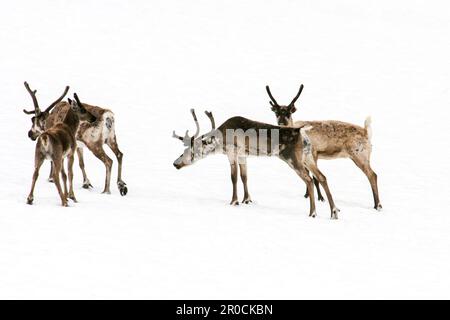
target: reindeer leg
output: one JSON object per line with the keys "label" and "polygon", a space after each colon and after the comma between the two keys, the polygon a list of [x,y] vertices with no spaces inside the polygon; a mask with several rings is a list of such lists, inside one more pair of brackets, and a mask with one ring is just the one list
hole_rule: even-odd
{"label": "reindeer leg", "polygon": [[[322,202],[326,201],[325,200],[322,195],[321,192],[319,182],[315,177],[313,177],[313,181],[317,191],[318,195],[318,200]],[[307,187],[305,193],[304,197],[307,198],[309,197],[309,192]],[[309,171],[306,169],[305,169],[307,172],[309,175]]]}
{"label": "reindeer leg", "polygon": [[367,177],[371,185],[374,201],[374,208],[379,211],[383,210],[382,209],[382,206],[380,202],[378,190],[377,179],[377,175],[372,169],[369,161],[362,157],[359,157],[355,156],[351,158],[354,162],[363,172]]}
{"label": "reindeer leg", "polygon": [[77,200],[74,194],[73,183],[73,169],[74,159],[74,155],[72,152],[68,157],[68,169],[69,187],[69,193],[68,198],[74,201],[75,202],[77,202]]}
{"label": "reindeer leg", "polygon": [[308,164],[308,168],[312,173],[318,180],[324,189],[326,193],[329,202],[331,213],[331,219],[338,219],[338,213],[340,210],[336,207],[330,191],[327,183],[327,179],[326,178],[318,168],[315,162],[313,161],[309,161]]}
{"label": "reindeer leg", "polygon": [[315,218],[316,216],[316,211],[314,193],[314,187],[313,180],[310,175],[308,171],[301,163],[297,158],[295,154],[293,159],[289,159],[282,155],[280,155],[280,159],[287,163],[297,174],[305,183],[307,188],[308,197],[310,201],[310,211],[309,216]]}
{"label": "reindeer leg", "polygon": [[125,182],[122,179],[122,166],[123,154],[120,150],[117,143],[116,136],[114,135],[113,139],[108,139],[107,144],[113,152],[115,155],[118,161],[118,171],[117,184],[121,195],[124,196],[128,193],[128,189]]}
{"label": "reindeer leg", "polygon": [[54,166],[53,175],[54,182],[60,196],[62,204],[62,206],[67,207],[68,207],[68,204],[67,199],[65,195],[62,190],[60,183],[60,175],[62,167],[62,160],[56,161],[55,160],[57,159],[53,159]]}
{"label": "reindeer leg", "polygon": [[305,183],[307,187],[307,191],[309,195],[310,203],[310,212],[309,216],[313,218],[317,217],[316,211],[314,195],[314,189],[313,180],[310,176],[308,172],[302,167],[295,169],[296,172],[299,176]]}
{"label": "reindeer leg", "polygon": [[[318,200],[322,202],[326,201],[322,195],[320,188],[319,181],[315,178],[317,177],[312,176],[314,184],[316,188],[318,196]],[[318,157],[316,153],[313,154],[313,155],[315,163],[317,164]],[[308,198],[308,190],[306,190],[305,198]],[[306,169],[308,173],[309,175],[309,171]]]}
{"label": "reindeer leg", "polygon": [[[306,189],[305,193],[304,198],[308,198],[309,196],[309,191],[307,186],[306,185]],[[305,169],[308,174],[309,176],[309,171],[306,169]]]}
{"label": "reindeer leg", "polygon": [[63,183],[64,193],[65,198],[68,199],[68,194],[67,181],[67,177],[64,166],[64,162],[62,159],[61,170],[61,175]]}
{"label": "reindeer leg", "polygon": [[44,161],[44,158],[40,155],[36,155],[35,160],[35,168],[33,176],[32,181],[31,189],[28,197],[27,198],[27,204],[31,205],[33,203],[34,199],[34,193],[35,185],[39,176],[39,171]]}
{"label": "reindeer leg", "polygon": [[51,161],[50,164],[50,171],[49,175],[48,182],[52,183],[54,182],[53,177],[53,161]]}
{"label": "reindeer leg", "polygon": [[246,157],[239,157],[238,162],[239,160],[239,167],[241,179],[244,187],[244,198],[242,202],[246,204],[248,204],[252,202],[251,198],[248,191],[247,180],[247,164]]}
{"label": "reindeer leg", "polygon": [[82,172],[83,178],[83,186],[81,186],[85,189],[88,189],[93,187],[88,178],[85,170],[84,155],[83,148],[81,148],[77,147],[77,153],[79,161],[79,166]]}
{"label": "reindeer leg", "polygon": [[230,205],[239,205],[239,203],[237,193],[237,187],[238,171],[237,160],[235,157],[229,156],[230,165],[231,169],[231,177],[233,188],[233,192],[232,199],[230,203]]}
{"label": "reindeer leg", "polygon": [[[314,192],[314,187],[313,180],[310,175],[308,171],[302,164],[296,155],[292,162],[288,162],[288,163],[305,183],[307,187],[307,191],[309,195],[310,205],[310,212],[309,217],[315,218],[317,216],[316,211]],[[293,163],[292,165],[290,164]]]}
{"label": "reindeer leg", "polygon": [[314,177],[313,176],[313,181],[315,186],[318,193],[318,200],[322,202],[325,202],[325,200],[321,193],[319,181]]}
{"label": "reindeer leg", "polygon": [[110,194],[110,186],[111,172],[113,160],[108,157],[103,148],[102,145],[98,146],[88,144],[87,147],[92,151],[94,155],[104,163],[106,168],[106,174],[104,191],[101,193],[106,194]]}

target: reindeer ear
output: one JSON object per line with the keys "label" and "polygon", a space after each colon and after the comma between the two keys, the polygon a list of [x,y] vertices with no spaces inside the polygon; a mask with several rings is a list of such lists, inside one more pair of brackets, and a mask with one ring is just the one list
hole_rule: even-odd
{"label": "reindeer ear", "polygon": [[73,105],[72,104],[72,101],[69,97],[68,100],[69,104]]}
{"label": "reindeer ear", "polygon": [[296,105],[291,105],[290,110],[291,113],[295,113],[297,110],[295,106]]}

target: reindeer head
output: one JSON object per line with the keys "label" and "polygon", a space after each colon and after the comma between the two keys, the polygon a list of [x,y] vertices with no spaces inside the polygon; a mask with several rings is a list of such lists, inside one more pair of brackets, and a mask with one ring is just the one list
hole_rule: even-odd
{"label": "reindeer head", "polygon": [[293,123],[292,118],[292,114],[296,112],[296,110],[295,103],[301,94],[304,86],[303,87],[303,83],[300,87],[299,91],[290,104],[286,106],[280,106],[275,99],[271,93],[269,86],[266,86],[266,90],[271,100],[270,103],[272,107],[271,109],[275,114],[277,118],[278,125],[285,126],[294,124]]}
{"label": "reindeer head", "polygon": [[32,121],[32,126],[28,133],[28,137],[32,140],[35,141],[39,136],[45,129],[46,122],[51,110],[60,102],[61,102],[69,90],[69,86],[66,87],[62,95],[48,107],[43,111],[40,108],[36,96],[36,90],[31,90],[27,82],[24,82],[25,87],[28,92],[31,96],[33,101],[34,106],[34,110],[28,111],[24,109],[23,112],[28,115],[33,114]]}
{"label": "reindeer head", "polygon": [[74,98],[75,100],[68,98],[68,101],[71,108],[78,116],[80,121],[87,121],[91,123],[95,121],[96,120],[95,116],[94,116],[86,110],[83,104],[81,103],[77,93],[74,93]]}
{"label": "reindeer head", "polygon": [[204,111],[210,120],[212,128],[211,131],[199,137],[200,127],[194,109],[191,109],[191,113],[194,119],[196,126],[196,132],[193,136],[189,136],[189,131],[186,132],[184,137],[179,136],[173,131],[173,137],[183,142],[183,143],[186,148],[181,156],[176,159],[173,164],[176,169],[180,169],[186,166],[190,165],[199,160],[205,157],[216,149],[217,143],[216,137],[214,136],[215,128],[215,121],[213,116],[211,112]]}

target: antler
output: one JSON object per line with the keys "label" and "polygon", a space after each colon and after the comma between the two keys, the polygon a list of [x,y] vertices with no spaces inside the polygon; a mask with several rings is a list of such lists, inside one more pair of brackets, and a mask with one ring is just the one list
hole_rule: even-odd
{"label": "antler", "polygon": [[[189,137],[189,131],[187,130],[184,137],[177,135],[174,130],[173,133],[172,137],[182,141],[185,146],[190,146],[191,142],[191,140],[197,138],[199,134],[200,129],[196,115],[194,109],[191,109],[191,112],[197,127],[197,131],[195,135],[191,137],[190,135]],[[208,117],[210,119],[212,128],[210,132],[207,133],[202,135],[202,137],[206,136],[210,134],[215,130],[215,121],[212,112],[205,111],[205,113]]]}
{"label": "antler", "polygon": [[194,119],[196,126],[196,134],[195,132],[194,138],[197,138],[200,132],[200,129],[197,117],[196,118],[195,110],[192,108],[190,111]]}
{"label": "antler", "polygon": [[25,80],[24,85],[25,87],[28,92],[31,96],[33,101],[34,107],[34,111],[28,111],[24,109],[23,112],[27,114],[34,114],[38,115],[41,111],[40,110],[36,96],[36,90],[31,90],[29,85]]}
{"label": "antler", "polygon": [[298,94],[297,94],[290,104],[290,105],[294,105],[297,100],[301,94],[303,90],[304,86],[305,85],[301,84]]}
{"label": "antler", "polygon": [[78,93],[74,93],[74,98],[77,103],[79,107],[80,108],[84,108],[84,107],[81,102],[77,94]]}
{"label": "antler", "polygon": [[184,137],[182,137],[180,136],[175,133],[175,131],[173,131],[173,136],[171,137],[178,139],[183,142],[184,145],[187,146],[189,145],[191,139],[188,133],[188,131],[187,129]]}
{"label": "antler", "polygon": [[269,96],[272,101],[270,101],[270,104],[273,106],[278,106],[278,103],[277,102],[271,93],[269,86],[267,84],[266,89],[266,90]]}
{"label": "antler", "polygon": [[196,116],[195,111],[196,110],[192,109],[190,110],[195,122],[196,126],[196,132],[193,137],[189,136],[189,130],[187,130],[184,137],[182,137],[176,134],[174,130],[173,133],[172,137],[178,139],[183,142],[183,143],[185,146],[189,146],[192,139],[193,139],[197,138],[200,132],[200,128],[197,117]]}
{"label": "antler", "polygon": [[60,102],[62,101],[68,92],[70,87],[68,86],[67,85],[62,95],[49,106],[44,112],[48,112]]}
{"label": "antler", "polygon": [[215,122],[212,112],[205,111],[206,116],[207,115],[211,122],[212,130],[215,130]]}

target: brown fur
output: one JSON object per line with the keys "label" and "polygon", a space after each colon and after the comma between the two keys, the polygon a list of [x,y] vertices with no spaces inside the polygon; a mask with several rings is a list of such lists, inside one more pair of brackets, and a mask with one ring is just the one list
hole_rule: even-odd
{"label": "brown fur", "polygon": [[[39,175],[39,170],[45,159],[51,160],[53,164],[53,176],[54,182],[59,194],[63,206],[68,206],[68,198],[76,201],[73,189],[73,163],[76,146],[75,134],[79,124],[79,118],[77,114],[70,109],[64,118],[63,122],[59,122],[49,129],[45,131],[38,137],[35,150],[35,168],[32,180],[32,186],[27,201],[28,204],[32,204],[34,199],[34,188]],[[63,160],[68,157],[68,165],[69,191],[67,188],[67,176],[64,169]],[[61,173],[63,181],[64,191],[62,190],[59,178]]]}
{"label": "brown fur", "polygon": [[[294,104],[296,99],[290,104],[286,106],[279,106],[271,94],[267,85],[266,89],[271,99],[272,110],[276,115],[278,124],[293,127],[312,126],[308,133],[314,150],[313,154],[315,161],[322,159],[350,158],[363,172],[367,177],[371,185],[374,201],[374,206],[378,211],[382,208],[379,197],[376,173],[372,169],[370,163],[371,151],[372,153],[370,117],[366,120],[364,128],[348,123],[337,121],[298,121],[294,123],[292,115],[296,110]],[[320,197],[320,189],[316,183],[316,185]],[[300,91],[304,88],[302,84]],[[309,196],[306,193],[305,197]]]}
{"label": "brown fur", "polygon": [[[233,117],[224,122],[218,129],[191,141],[193,142],[174,163],[175,168],[180,169],[216,151],[227,155],[230,163],[233,191],[230,205],[238,205],[237,190],[237,182],[239,169],[244,187],[244,203],[250,203],[251,199],[248,191],[247,180],[247,168],[246,157],[251,155],[256,156],[277,156],[290,166],[306,184],[310,198],[310,216],[315,217],[316,213],[313,182],[307,170],[314,173],[326,191],[330,206],[332,219],[336,219],[339,211],[335,205],[325,177],[317,167],[312,155],[312,149],[304,128],[291,128],[275,126],[250,120],[242,117]],[[251,147],[250,141],[245,138],[246,133],[254,131],[257,135],[256,147]],[[262,146],[272,146],[273,130],[278,133],[278,141],[274,145],[278,150],[262,148]],[[231,140],[227,139],[227,130],[231,130],[236,133]],[[264,131],[264,136],[260,133]],[[205,148],[209,151],[204,152]]]}
{"label": "brown fur", "polygon": [[309,131],[309,135],[314,148],[314,156],[315,160],[322,159],[350,158],[367,177],[371,185],[374,201],[374,208],[380,210],[382,207],[379,197],[377,178],[377,174],[371,169],[370,160],[372,149],[372,145],[370,139],[369,125],[365,128],[348,123],[336,121],[298,121],[293,124],[294,127],[299,126],[310,125],[314,127]]}
{"label": "brown fur", "polygon": [[[112,115],[112,122],[114,122],[114,118],[110,110],[82,103],[82,105],[88,113],[85,116],[85,120],[79,123],[79,127],[76,133],[76,139],[81,142],[99,159],[104,163],[106,170],[106,178],[103,193],[110,194],[110,185],[111,173],[113,161],[108,156],[104,150],[102,145],[107,144],[116,156],[118,163],[118,173],[117,184],[121,195],[125,195],[128,191],[126,184],[122,179],[122,166],[123,154],[118,147],[116,135],[113,131],[109,138],[101,135],[92,135],[91,132],[94,131],[100,132],[105,120],[103,116],[108,112]],[[62,122],[70,108],[70,103],[66,102],[59,102],[54,108],[51,113],[46,116],[45,123],[45,128],[51,128],[56,124]],[[83,175],[83,187],[86,188],[92,187],[85,169],[83,147],[77,147],[77,152],[79,160],[79,165]],[[53,165],[50,174],[49,180],[53,182]]]}

